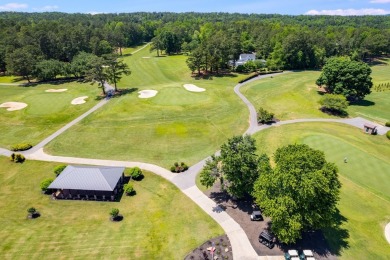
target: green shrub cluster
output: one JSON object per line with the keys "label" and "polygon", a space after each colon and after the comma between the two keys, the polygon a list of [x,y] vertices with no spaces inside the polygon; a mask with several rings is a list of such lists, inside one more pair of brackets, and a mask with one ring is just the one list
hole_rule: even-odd
{"label": "green shrub cluster", "polygon": [[12,153],[10,157],[10,160],[16,163],[23,163],[25,161],[25,157],[21,154],[18,153],[14,154],[16,153]]}
{"label": "green shrub cluster", "polygon": [[138,167],[132,167],[134,168],[130,168],[128,172],[128,175],[132,177],[130,178],[137,180],[142,179],[143,175],[143,174],[142,170]]}
{"label": "green shrub cluster", "polygon": [[48,188],[50,185],[54,180],[51,178],[47,178],[45,179],[41,182],[40,187],[43,192],[45,192],[49,189]]}
{"label": "green shrub cluster", "polygon": [[390,127],[390,121],[389,121],[385,123],[386,128],[387,127]]}
{"label": "green shrub cluster", "polygon": [[239,83],[243,83],[247,81],[260,75],[264,75],[271,74],[280,73],[284,71],[282,70],[277,70],[273,71],[262,71],[250,74],[249,76],[239,81]]}
{"label": "green shrub cluster", "polygon": [[65,165],[59,165],[54,168],[54,172],[56,175],[57,177],[67,166]]}
{"label": "green shrub cluster", "polygon": [[109,212],[111,213],[109,213],[112,218],[115,218],[119,216],[119,209],[115,208],[114,208]]}
{"label": "green shrub cluster", "polygon": [[126,195],[130,196],[135,195],[135,190],[132,184],[130,183],[128,183],[124,185],[124,191],[126,194]]}
{"label": "green shrub cluster", "polygon": [[274,120],[274,114],[264,109],[265,108],[260,107],[258,110],[257,114],[257,118],[258,122],[259,123],[263,124],[271,122]]}
{"label": "green shrub cluster", "polygon": [[175,161],[174,166],[172,166],[170,170],[171,170],[171,172],[179,173],[188,170],[189,167],[183,162],[180,163],[180,165],[177,161],[176,163]]}
{"label": "green shrub cluster", "polygon": [[33,147],[32,146],[32,145],[28,143],[21,143],[19,144],[18,144],[11,146],[11,150],[14,151],[23,151],[28,150]]}
{"label": "green shrub cluster", "polygon": [[27,212],[32,215],[32,214],[36,213],[36,209],[33,207],[32,207],[28,209]]}
{"label": "green shrub cluster", "polygon": [[390,130],[388,131],[387,131],[386,135],[389,140],[390,140]]}

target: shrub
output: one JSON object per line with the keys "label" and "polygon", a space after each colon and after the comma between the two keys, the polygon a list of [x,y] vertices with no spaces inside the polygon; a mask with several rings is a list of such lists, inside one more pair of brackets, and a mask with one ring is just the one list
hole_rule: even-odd
{"label": "shrub", "polygon": [[389,140],[390,138],[390,130],[388,131],[387,131],[386,135]]}
{"label": "shrub", "polygon": [[10,157],[10,160],[16,163],[23,163],[25,161],[25,157],[21,154],[15,153],[17,154],[13,153],[12,153]]}
{"label": "shrub", "polygon": [[175,162],[173,167],[172,165],[171,169],[170,167],[171,172],[179,173],[188,170],[189,166],[188,166],[183,162],[180,163],[180,166],[178,162]]}
{"label": "shrub", "polygon": [[264,124],[270,122],[274,119],[274,114],[269,112],[261,107],[260,107],[257,113],[257,117],[258,123],[260,123]]}
{"label": "shrub", "polygon": [[36,209],[33,207],[29,208],[27,211],[30,215],[34,215],[32,214],[36,213]]}
{"label": "shrub", "polygon": [[385,123],[386,128],[387,127],[390,127],[390,121],[389,121]]}
{"label": "shrub", "polygon": [[143,173],[141,169],[138,167],[134,167],[130,169],[130,175],[132,178],[138,180],[136,179],[141,179],[143,177]]}
{"label": "shrub", "polygon": [[56,175],[57,177],[67,166],[65,165],[59,165],[54,168],[54,172]]}
{"label": "shrub", "polygon": [[49,189],[48,188],[53,181],[53,179],[51,178],[47,178],[45,179],[41,182],[40,187],[43,192],[45,192]]}
{"label": "shrub", "polygon": [[112,208],[112,209],[109,214],[110,214],[110,216],[114,219],[119,216],[119,209],[115,208]]}
{"label": "shrub", "polygon": [[128,183],[124,185],[124,190],[126,194],[126,195],[131,196],[135,194],[135,191],[132,184],[130,183]]}
{"label": "shrub", "polygon": [[322,105],[322,110],[326,112],[327,111],[328,111],[333,114],[346,114],[345,110],[346,110],[348,106],[348,102],[346,98],[342,95],[330,94],[326,94],[320,99],[319,104]]}
{"label": "shrub", "polygon": [[33,147],[31,146],[33,145],[26,143],[19,143],[21,144],[17,144],[13,146],[11,146],[11,150],[14,151],[23,151],[28,150]]}

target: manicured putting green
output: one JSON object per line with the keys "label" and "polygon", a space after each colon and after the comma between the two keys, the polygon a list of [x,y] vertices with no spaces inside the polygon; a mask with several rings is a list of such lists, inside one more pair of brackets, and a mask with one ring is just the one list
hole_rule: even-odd
{"label": "manicured putting green", "polygon": [[70,103],[73,98],[72,94],[64,93],[42,93],[38,94],[31,95],[23,99],[24,103],[30,104],[27,109],[27,113],[34,115],[44,115],[56,113],[60,112],[66,109],[66,107],[70,106]]}
{"label": "manicured putting green", "polygon": [[190,105],[200,105],[204,102],[207,102],[211,98],[205,93],[196,93],[190,92],[186,90],[182,87],[178,86],[179,87],[171,87],[165,88],[159,91],[159,92],[155,97],[151,99],[151,102],[158,105],[174,106],[179,105],[179,106]]}
{"label": "manicured putting green", "polygon": [[[311,135],[304,138],[303,142],[316,149],[324,151],[328,160],[337,163],[340,173],[344,176],[358,184],[381,196],[387,198],[390,202],[390,161],[385,161],[374,156],[361,149],[354,146],[340,139],[327,135],[320,134],[322,135]],[[347,158],[347,163],[344,163],[344,158]]]}

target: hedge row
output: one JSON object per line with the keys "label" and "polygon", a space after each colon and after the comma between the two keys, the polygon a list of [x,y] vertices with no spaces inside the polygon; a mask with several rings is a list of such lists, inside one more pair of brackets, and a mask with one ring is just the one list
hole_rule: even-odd
{"label": "hedge row", "polygon": [[258,76],[263,75],[279,73],[283,72],[283,70],[279,70],[277,71],[266,71],[258,72],[254,73],[243,79],[239,81],[239,83],[243,83]]}
{"label": "hedge row", "polygon": [[17,144],[13,146],[11,146],[11,150],[14,151],[23,151],[28,150],[33,147],[31,146],[33,145],[26,143],[19,143],[21,144]]}

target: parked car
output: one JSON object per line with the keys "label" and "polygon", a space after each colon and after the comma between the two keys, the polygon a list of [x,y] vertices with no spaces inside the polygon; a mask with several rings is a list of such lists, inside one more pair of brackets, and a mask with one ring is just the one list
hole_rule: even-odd
{"label": "parked car", "polygon": [[251,215],[250,214],[251,221],[262,221],[263,219],[262,214],[261,216],[261,211],[253,211]]}
{"label": "parked car", "polygon": [[263,244],[269,248],[272,249],[274,247],[276,240],[276,238],[271,234],[266,231],[262,231],[259,236],[259,242]]}

